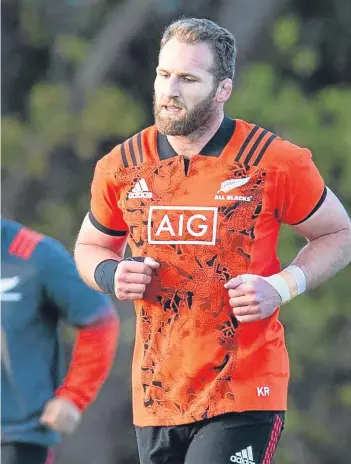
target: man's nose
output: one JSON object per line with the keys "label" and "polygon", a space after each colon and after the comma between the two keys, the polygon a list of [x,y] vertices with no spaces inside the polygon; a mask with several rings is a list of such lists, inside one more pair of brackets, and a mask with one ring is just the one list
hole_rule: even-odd
{"label": "man's nose", "polygon": [[168,80],[167,78],[166,84],[164,89],[164,93],[169,99],[174,98],[180,97],[179,81],[177,77],[175,76],[170,76]]}

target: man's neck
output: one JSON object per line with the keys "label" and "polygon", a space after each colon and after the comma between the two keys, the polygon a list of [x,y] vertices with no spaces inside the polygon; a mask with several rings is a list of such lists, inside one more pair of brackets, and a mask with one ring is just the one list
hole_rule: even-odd
{"label": "man's neck", "polygon": [[167,136],[168,141],[172,147],[178,155],[182,155],[189,158],[195,154],[199,154],[201,151],[212,138],[216,133],[221,125],[224,117],[224,113],[220,112],[213,120],[210,125],[205,128],[204,130],[200,130],[188,136]]}

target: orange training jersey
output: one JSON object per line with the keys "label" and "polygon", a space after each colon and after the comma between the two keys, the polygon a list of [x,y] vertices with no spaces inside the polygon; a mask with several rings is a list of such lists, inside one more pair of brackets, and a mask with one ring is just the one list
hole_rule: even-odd
{"label": "orange training jersey", "polygon": [[142,299],[135,302],[137,318],[133,370],[133,407],[134,423],[139,426],[180,425],[232,411],[257,410],[286,410],[289,366],[282,325],[278,320],[278,310],[267,319],[240,325],[233,315],[225,283],[233,277],[246,273],[268,276],[280,271],[276,250],[280,223],[296,224],[305,220],[322,204],[327,189],[306,148],[302,149],[255,125],[225,117],[219,130],[199,154],[194,154],[188,165],[173,150],[166,137],[158,132],[155,126],[149,127],[118,146],[98,162],[93,180],[90,219],[99,230],[112,235],[127,235],[133,256],[150,256],[160,262],[160,267],[156,272]]}

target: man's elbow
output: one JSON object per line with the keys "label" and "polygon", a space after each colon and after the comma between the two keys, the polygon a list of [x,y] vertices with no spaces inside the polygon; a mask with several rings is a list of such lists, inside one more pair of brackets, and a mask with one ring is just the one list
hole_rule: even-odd
{"label": "man's elbow", "polygon": [[342,255],[342,259],[344,263],[344,268],[351,263],[351,227],[347,227],[342,229],[333,235],[333,239],[332,244],[334,244],[335,250],[339,255]]}
{"label": "man's elbow", "polygon": [[351,225],[349,225],[341,229],[337,232],[338,236],[347,243],[351,244]]}
{"label": "man's elbow", "polygon": [[342,230],[340,233],[345,243],[345,248],[348,253],[348,255],[351,261],[351,223],[347,228]]}
{"label": "man's elbow", "polygon": [[103,329],[104,327],[108,327],[112,329],[114,328],[118,328],[120,324],[120,320],[118,312],[113,304],[104,307],[103,311],[100,310],[98,314],[97,314],[88,321],[86,321],[85,325],[80,327],[81,330],[86,330]]}

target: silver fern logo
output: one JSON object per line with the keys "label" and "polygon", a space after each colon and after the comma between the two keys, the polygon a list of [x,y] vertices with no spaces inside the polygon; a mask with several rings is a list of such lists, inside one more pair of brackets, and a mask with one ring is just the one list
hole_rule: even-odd
{"label": "silver fern logo", "polygon": [[249,181],[251,177],[244,177],[246,178],[232,179],[228,180],[221,183],[220,189],[217,192],[217,194],[223,192],[221,193],[226,193],[234,189],[242,186],[249,182]]}

